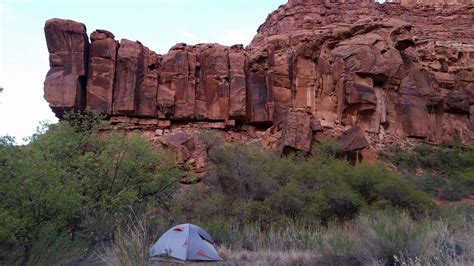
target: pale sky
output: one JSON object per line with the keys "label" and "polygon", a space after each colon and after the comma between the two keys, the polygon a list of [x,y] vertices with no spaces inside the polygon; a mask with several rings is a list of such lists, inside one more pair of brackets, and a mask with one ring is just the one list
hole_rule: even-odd
{"label": "pale sky", "polygon": [[141,41],[144,45],[159,53],[166,53],[170,47],[179,42],[191,44],[206,42],[228,45],[239,43],[247,45],[255,34],[258,27],[265,20],[267,15],[281,4],[285,4],[287,0],[234,0],[230,1],[216,0],[106,0],[102,1],[94,0],[77,1],[54,0],[0,0],[0,86],[5,89],[0,95],[0,136],[7,135],[14,136],[18,142],[34,133],[40,121],[56,122],[57,120],[43,97],[43,81],[49,68],[48,55],[43,29],[45,20],[55,17],[74,20],[85,24],[89,35],[94,30],[99,28],[111,31],[117,39],[124,38]]}

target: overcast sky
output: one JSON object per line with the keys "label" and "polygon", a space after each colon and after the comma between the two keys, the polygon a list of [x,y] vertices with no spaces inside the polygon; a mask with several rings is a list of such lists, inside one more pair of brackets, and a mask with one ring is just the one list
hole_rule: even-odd
{"label": "overcast sky", "polygon": [[32,134],[41,121],[48,120],[53,123],[57,121],[43,97],[43,82],[49,67],[48,56],[43,29],[45,20],[55,17],[76,20],[85,24],[89,35],[95,29],[106,29],[114,33],[117,39],[124,38],[141,41],[144,45],[159,53],[166,53],[170,47],[179,42],[191,44],[206,42],[215,42],[227,45],[239,43],[246,45],[250,42],[260,24],[263,23],[268,13],[278,8],[279,4],[284,4],[287,0],[236,0],[232,1],[214,0],[109,0],[103,1],[27,0],[0,0],[0,86],[5,89],[0,95],[0,136],[6,135],[15,136],[18,141]]}

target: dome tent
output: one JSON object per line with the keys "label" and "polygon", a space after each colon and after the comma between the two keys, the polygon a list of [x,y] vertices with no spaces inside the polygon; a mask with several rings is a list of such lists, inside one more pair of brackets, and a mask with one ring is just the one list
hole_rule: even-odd
{"label": "dome tent", "polygon": [[159,256],[164,256],[171,257],[182,260],[211,261],[216,261],[223,260],[219,256],[211,237],[205,230],[198,226],[191,224],[180,224],[170,229],[162,235],[154,245],[150,249],[150,257]]}

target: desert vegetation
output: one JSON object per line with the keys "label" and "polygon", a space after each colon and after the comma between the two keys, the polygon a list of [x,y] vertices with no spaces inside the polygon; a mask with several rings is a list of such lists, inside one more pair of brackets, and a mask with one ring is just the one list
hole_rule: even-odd
{"label": "desert vegetation", "polygon": [[[365,212],[359,214],[353,219],[342,223],[333,221],[327,225],[316,224],[310,225],[294,222],[289,222],[283,226],[273,226],[263,229],[260,223],[246,223],[238,227],[235,222],[214,221],[204,227],[213,235],[218,244],[220,255],[226,261],[216,264],[231,265],[467,265],[473,260],[472,250],[473,246],[472,225],[472,211],[463,206],[448,210],[443,210],[436,219],[426,217],[415,220],[404,211],[392,210]],[[117,237],[112,247],[101,251],[101,260],[110,265],[141,265],[154,264],[143,251],[153,243],[162,231],[156,227],[147,227],[150,216],[142,216],[134,220],[134,226],[130,226]]]}
{"label": "desert vegetation", "polygon": [[381,154],[382,158],[396,165],[399,170],[405,178],[409,179],[420,189],[438,198],[451,201],[458,201],[474,193],[474,149],[464,147],[458,143],[454,145],[437,147],[424,144],[418,145],[410,150],[404,150],[397,146]]}
{"label": "desert vegetation", "polygon": [[6,136],[0,139],[0,264],[60,264],[75,259],[87,253],[90,248],[98,243],[111,240],[116,229],[127,222],[126,218],[130,210],[139,209],[145,205],[149,206],[154,205],[165,206],[171,197],[171,193],[176,189],[179,170],[167,155],[156,151],[143,139],[133,134],[129,136],[116,132],[102,136],[98,130],[100,118],[96,113],[76,114],[68,114],[66,121],[55,125],[44,125],[31,138],[28,145],[19,146],[14,144],[14,139]]}
{"label": "desert vegetation", "polygon": [[[248,264],[263,263],[298,265],[324,264],[331,265],[429,265],[462,265],[473,261],[473,208],[461,205],[445,208],[434,203],[433,196],[453,200],[472,194],[473,151],[459,146],[436,148],[423,145],[407,152],[397,148],[381,155],[385,162],[378,165],[354,165],[336,156],[337,144],[334,140],[320,140],[311,156],[297,153],[281,156],[274,151],[261,149],[256,145],[227,144],[211,131],[203,131],[200,137],[207,147],[209,160],[206,176],[201,183],[180,185],[182,170],[170,158],[166,151],[158,150],[137,134],[111,131],[101,132],[101,117],[94,113],[69,113],[65,120],[55,125],[44,125],[29,140],[28,145],[18,146],[10,136],[0,138],[0,264],[32,264],[101,263],[111,265],[149,265],[148,249],[157,238],[171,226],[180,223],[193,223],[203,226],[214,238],[227,264]],[[452,190],[453,183],[463,188],[462,194]],[[440,184],[431,185],[434,176],[441,180]],[[388,163],[396,166],[398,171],[390,170]]]}

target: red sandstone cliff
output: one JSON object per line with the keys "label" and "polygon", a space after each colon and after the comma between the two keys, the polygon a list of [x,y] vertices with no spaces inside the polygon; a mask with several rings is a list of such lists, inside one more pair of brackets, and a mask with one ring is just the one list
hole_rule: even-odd
{"label": "red sandstone cliff", "polygon": [[166,55],[158,55],[142,44],[124,39],[116,41],[113,34],[104,30],[96,30],[87,38],[85,25],[73,21],[54,19],[46,21],[45,33],[50,55],[50,68],[45,81],[45,98],[59,118],[67,110],[89,108],[106,114],[114,123],[126,122],[151,129],[158,128],[157,135],[166,134],[161,129],[189,123],[206,127],[227,128],[231,131],[244,131],[255,126],[260,133],[248,133],[250,137],[261,138],[264,145],[286,149],[310,150],[313,140],[320,135],[339,135],[345,149],[349,151],[360,150],[410,138],[420,139],[434,144],[449,143],[459,138],[465,145],[474,145],[474,27],[474,4],[433,4],[417,5],[393,3],[378,4],[368,0],[290,0],[269,15],[248,47],[237,45],[230,47],[215,44],[175,44]]}

